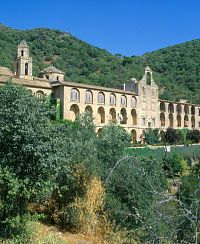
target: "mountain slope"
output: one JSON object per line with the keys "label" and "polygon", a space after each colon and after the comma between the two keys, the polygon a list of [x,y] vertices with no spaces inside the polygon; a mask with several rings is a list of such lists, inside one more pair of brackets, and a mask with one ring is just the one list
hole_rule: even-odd
{"label": "mountain slope", "polygon": [[29,45],[33,59],[33,74],[38,77],[39,71],[50,65],[53,65],[64,71],[66,80],[72,80],[76,82],[88,83],[114,87],[129,80],[133,77],[140,79],[144,71],[144,67],[148,65],[154,70],[154,78],[160,87],[162,92],[161,97],[167,99],[186,98],[193,102],[200,103],[200,99],[199,95],[200,89],[200,39],[166,48],[153,52],[145,54],[139,57],[123,57],[119,55],[113,55],[106,51],[88,44],[67,33],[62,32],[58,30],[53,30],[41,28],[23,31],[9,28],[0,24],[0,66],[6,66],[13,70],[16,52],[16,46],[24,38]]}

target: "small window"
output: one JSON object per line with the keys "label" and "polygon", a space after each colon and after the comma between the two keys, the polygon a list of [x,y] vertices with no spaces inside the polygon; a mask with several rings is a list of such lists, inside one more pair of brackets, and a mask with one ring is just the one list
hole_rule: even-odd
{"label": "small window", "polygon": [[142,126],[145,126],[146,122],[146,118],[143,117],[142,120]]}
{"label": "small window", "polygon": [[93,96],[91,91],[87,90],[85,94],[85,102],[88,103],[92,103],[93,101]]}
{"label": "small window", "polygon": [[152,126],[155,126],[155,118],[152,118]]}
{"label": "small window", "polygon": [[22,49],[21,51],[21,55],[23,58],[24,54],[24,51]]}
{"label": "small window", "polygon": [[49,79],[49,75],[45,75],[46,79],[50,80]]}
{"label": "small window", "polygon": [[136,108],[137,101],[135,97],[131,97],[131,106],[132,108]]}
{"label": "small window", "polygon": [[28,63],[25,63],[25,75],[28,75]]}
{"label": "small window", "polygon": [[79,101],[79,91],[77,89],[73,88],[71,90],[71,101]]}
{"label": "small window", "polygon": [[126,98],[123,94],[121,97],[121,103],[120,101],[121,106],[126,106],[127,103]]}
{"label": "small window", "polygon": [[100,92],[98,94],[98,103],[104,104],[105,102],[105,98],[104,93]]}
{"label": "small window", "polygon": [[147,85],[151,85],[151,74],[152,73],[148,72],[146,74],[146,83]]}
{"label": "small window", "polygon": [[57,76],[57,81],[59,81],[59,76]]}
{"label": "small window", "polygon": [[114,94],[111,94],[110,97],[110,105],[114,106],[115,104],[116,106],[116,98]]}

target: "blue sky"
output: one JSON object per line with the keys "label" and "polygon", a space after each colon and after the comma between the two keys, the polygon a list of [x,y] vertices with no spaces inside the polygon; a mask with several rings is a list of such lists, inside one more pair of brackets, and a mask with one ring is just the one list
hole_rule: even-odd
{"label": "blue sky", "polygon": [[29,29],[39,27],[43,27],[54,28],[69,32],[80,39],[98,47],[106,49],[113,54],[120,53],[127,56],[138,55],[154,50],[194,39],[200,38],[200,0],[56,0],[34,0],[30,1],[24,0],[2,0],[0,8],[0,22],[13,28],[20,29]]}

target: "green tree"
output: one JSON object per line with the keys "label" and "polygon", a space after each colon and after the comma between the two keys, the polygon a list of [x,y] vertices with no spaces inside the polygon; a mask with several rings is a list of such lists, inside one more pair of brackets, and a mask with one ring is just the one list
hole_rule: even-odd
{"label": "green tree", "polygon": [[159,143],[159,130],[157,129],[150,129],[152,128],[148,129],[145,133],[145,141],[148,145],[149,143],[150,145]]}
{"label": "green tree", "polygon": [[56,153],[56,146],[53,138],[49,116],[50,118],[49,104],[46,102],[34,96],[27,90],[20,86],[14,85],[10,82],[0,87],[0,137],[0,173],[1,177],[0,184],[0,235],[23,234],[23,220],[26,215],[27,201],[38,198],[42,191],[42,195],[47,194],[54,181],[58,159]]}
{"label": "green tree", "polygon": [[102,131],[99,136],[97,141],[98,153],[98,158],[100,163],[99,167],[101,168],[103,177],[106,178],[110,171],[119,159],[123,157],[125,149],[129,146],[131,141],[131,137],[129,133],[122,127],[113,123],[110,123],[110,124],[103,127]]}

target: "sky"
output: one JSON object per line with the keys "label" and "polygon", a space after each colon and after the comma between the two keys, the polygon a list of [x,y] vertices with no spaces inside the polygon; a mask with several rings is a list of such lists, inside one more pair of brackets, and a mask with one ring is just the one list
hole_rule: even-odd
{"label": "sky", "polygon": [[120,54],[128,56],[145,54],[144,53],[187,41],[200,38],[200,0],[28,0],[2,0],[0,7],[0,23],[4,24],[15,29],[20,29],[22,30],[43,27],[58,29],[70,33],[80,39],[95,46],[105,49],[114,54]]}

